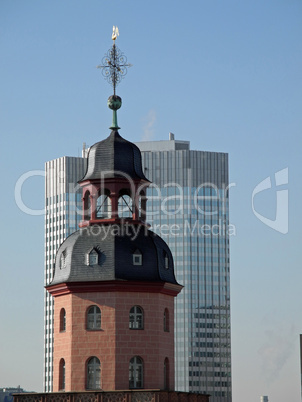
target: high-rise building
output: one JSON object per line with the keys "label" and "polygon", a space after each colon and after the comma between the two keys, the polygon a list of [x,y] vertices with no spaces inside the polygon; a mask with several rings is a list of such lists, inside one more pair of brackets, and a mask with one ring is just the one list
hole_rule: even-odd
{"label": "high-rise building", "polygon": [[[180,391],[205,392],[212,395],[211,402],[231,402],[230,290],[229,237],[228,155],[224,153],[192,151],[188,141],[177,141],[171,133],[169,141],[160,141],[136,143],[142,152],[142,164],[145,175],[152,183],[147,191],[148,204],[147,219],[153,231],[162,236],[169,246],[173,254],[177,281],[185,286],[176,302],[175,317],[175,388]],[[85,158],[71,158],[65,157],[46,163],[46,222],[45,283],[51,281],[55,254],[62,241],[75,230],[81,218],[80,211],[81,194],[77,183],[84,175]],[[45,391],[52,391],[52,353],[53,309],[51,296],[45,295]]]}
{"label": "high-rise building", "polygon": [[230,277],[229,248],[229,207],[228,184],[228,155],[223,153],[196,151],[190,150],[190,143],[186,141],[175,141],[174,135],[170,133],[170,139],[166,141],[136,143],[142,152],[143,165],[145,174],[152,183],[147,193],[148,200],[147,219],[156,233],[160,234],[170,247],[174,257],[177,280],[185,286],[176,301],[175,320],[175,341],[176,349],[175,360],[176,374],[175,385],[177,390],[199,392],[205,392],[212,395],[210,400],[214,402],[231,402]]}
{"label": "high-rise building", "polygon": [[[46,175],[45,184],[45,208],[46,212],[45,219],[45,274],[44,281],[45,285],[49,284],[52,280],[56,253],[60,245],[66,237],[78,229],[78,226],[81,219],[81,190],[76,181],[82,178],[85,167],[86,159],[78,157],[63,157],[50,161],[45,164],[45,171]],[[45,392],[52,392],[53,382],[53,298],[45,289],[44,302],[44,387]]]}

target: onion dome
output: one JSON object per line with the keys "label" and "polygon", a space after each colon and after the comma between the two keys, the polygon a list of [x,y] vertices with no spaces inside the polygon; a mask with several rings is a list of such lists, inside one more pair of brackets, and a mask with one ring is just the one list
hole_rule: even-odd
{"label": "onion dome", "polygon": [[120,136],[117,130],[112,130],[111,134],[105,140],[98,142],[91,147],[88,156],[87,170],[83,178],[79,181],[80,183],[87,180],[94,180],[106,177],[107,178],[115,178],[129,176],[129,178],[136,180],[142,180],[149,182],[145,176],[142,169],[141,153],[138,147],[134,144],[126,140]]}

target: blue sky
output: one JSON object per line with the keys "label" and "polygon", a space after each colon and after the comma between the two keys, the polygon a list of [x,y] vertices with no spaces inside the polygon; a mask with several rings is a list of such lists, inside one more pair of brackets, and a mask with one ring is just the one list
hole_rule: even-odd
{"label": "blue sky", "polygon": [[[111,88],[96,68],[111,45],[112,25],[118,25],[120,33],[117,44],[133,65],[126,78],[117,88],[117,92],[123,99],[123,106],[119,113],[120,134],[131,141],[168,139],[168,132],[174,132],[177,139],[190,140],[192,149],[228,152],[230,163],[230,181],[237,185],[231,189],[230,220],[236,228],[236,235],[231,238],[231,279],[233,402],[260,400],[260,395],[268,395],[271,401],[300,400],[299,335],[302,331],[301,264],[301,201],[302,73],[302,2],[297,0],[220,0],[154,1],[48,0],[0,0],[0,114],[2,186],[1,209],[1,249],[2,253],[0,307],[0,387],[20,385],[28,390],[42,391],[43,353],[43,285],[44,217],[25,214],[17,207],[14,194],[16,182],[22,174],[34,170],[43,170],[45,161],[65,155],[78,156],[84,142],[90,145],[110,134],[111,114],[106,105]],[[288,168],[288,184],[272,188],[257,194],[254,199],[255,211],[271,220],[275,220],[277,191],[289,191],[289,232],[283,234],[267,226],[252,211],[252,192],[263,179],[271,176],[273,184],[275,172]],[[43,208],[44,184],[42,176],[37,176],[25,182],[22,191],[22,200],[33,209]],[[285,220],[288,212],[281,208]]]}

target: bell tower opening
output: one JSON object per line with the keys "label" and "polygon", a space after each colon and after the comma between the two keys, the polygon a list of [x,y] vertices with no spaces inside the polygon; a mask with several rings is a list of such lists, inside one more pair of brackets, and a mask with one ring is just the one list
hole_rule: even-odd
{"label": "bell tower opening", "polygon": [[98,197],[96,205],[96,218],[99,219],[110,219],[112,215],[112,205],[110,195],[110,191],[107,189],[102,190],[104,191],[100,191],[99,197]]}
{"label": "bell tower opening", "polygon": [[83,206],[84,206],[83,210],[84,220],[90,220],[91,216],[91,205],[90,192],[88,191],[86,191],[83,198]]}
{"label": "bell tower opening", "polygon": [[132,218],[133,216],[133,204],[131,195],[130,190],[126,189],[122,189],[119,193],[118,204],[118,217],[121,218]]}

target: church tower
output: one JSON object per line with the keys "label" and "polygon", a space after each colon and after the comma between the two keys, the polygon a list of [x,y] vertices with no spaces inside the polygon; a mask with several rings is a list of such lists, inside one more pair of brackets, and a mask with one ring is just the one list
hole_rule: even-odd
{"label": "church tower", "polygon": [[53,391],[80,392],[87,390],[103,391],[137,389],[147,389],[174,390],[174,299],[183,287],[175,280],[173,259],[170,249],[161,237],[149,230],[146,221],[146,189],[149,183],[142,170],[141,155],[138,147],[122,138],[118,133],[117,111],[121,106],[121,98],[115,94],[115,88],[128,66],[124,56],[114,44],[118,31],[114,30],[112,49],[108,53],[101,68],[105,75],[113,85],[114,93],[108,100],[108,105],[113,111],[113,120],[109,137],[97,143],[90,148],[86,173],[80,182],[83,192],[83,217],[79,230],[68,237],[61,245],[57,253],[53,280],[47,287],[48,292],[54,296],[54,328]]}

